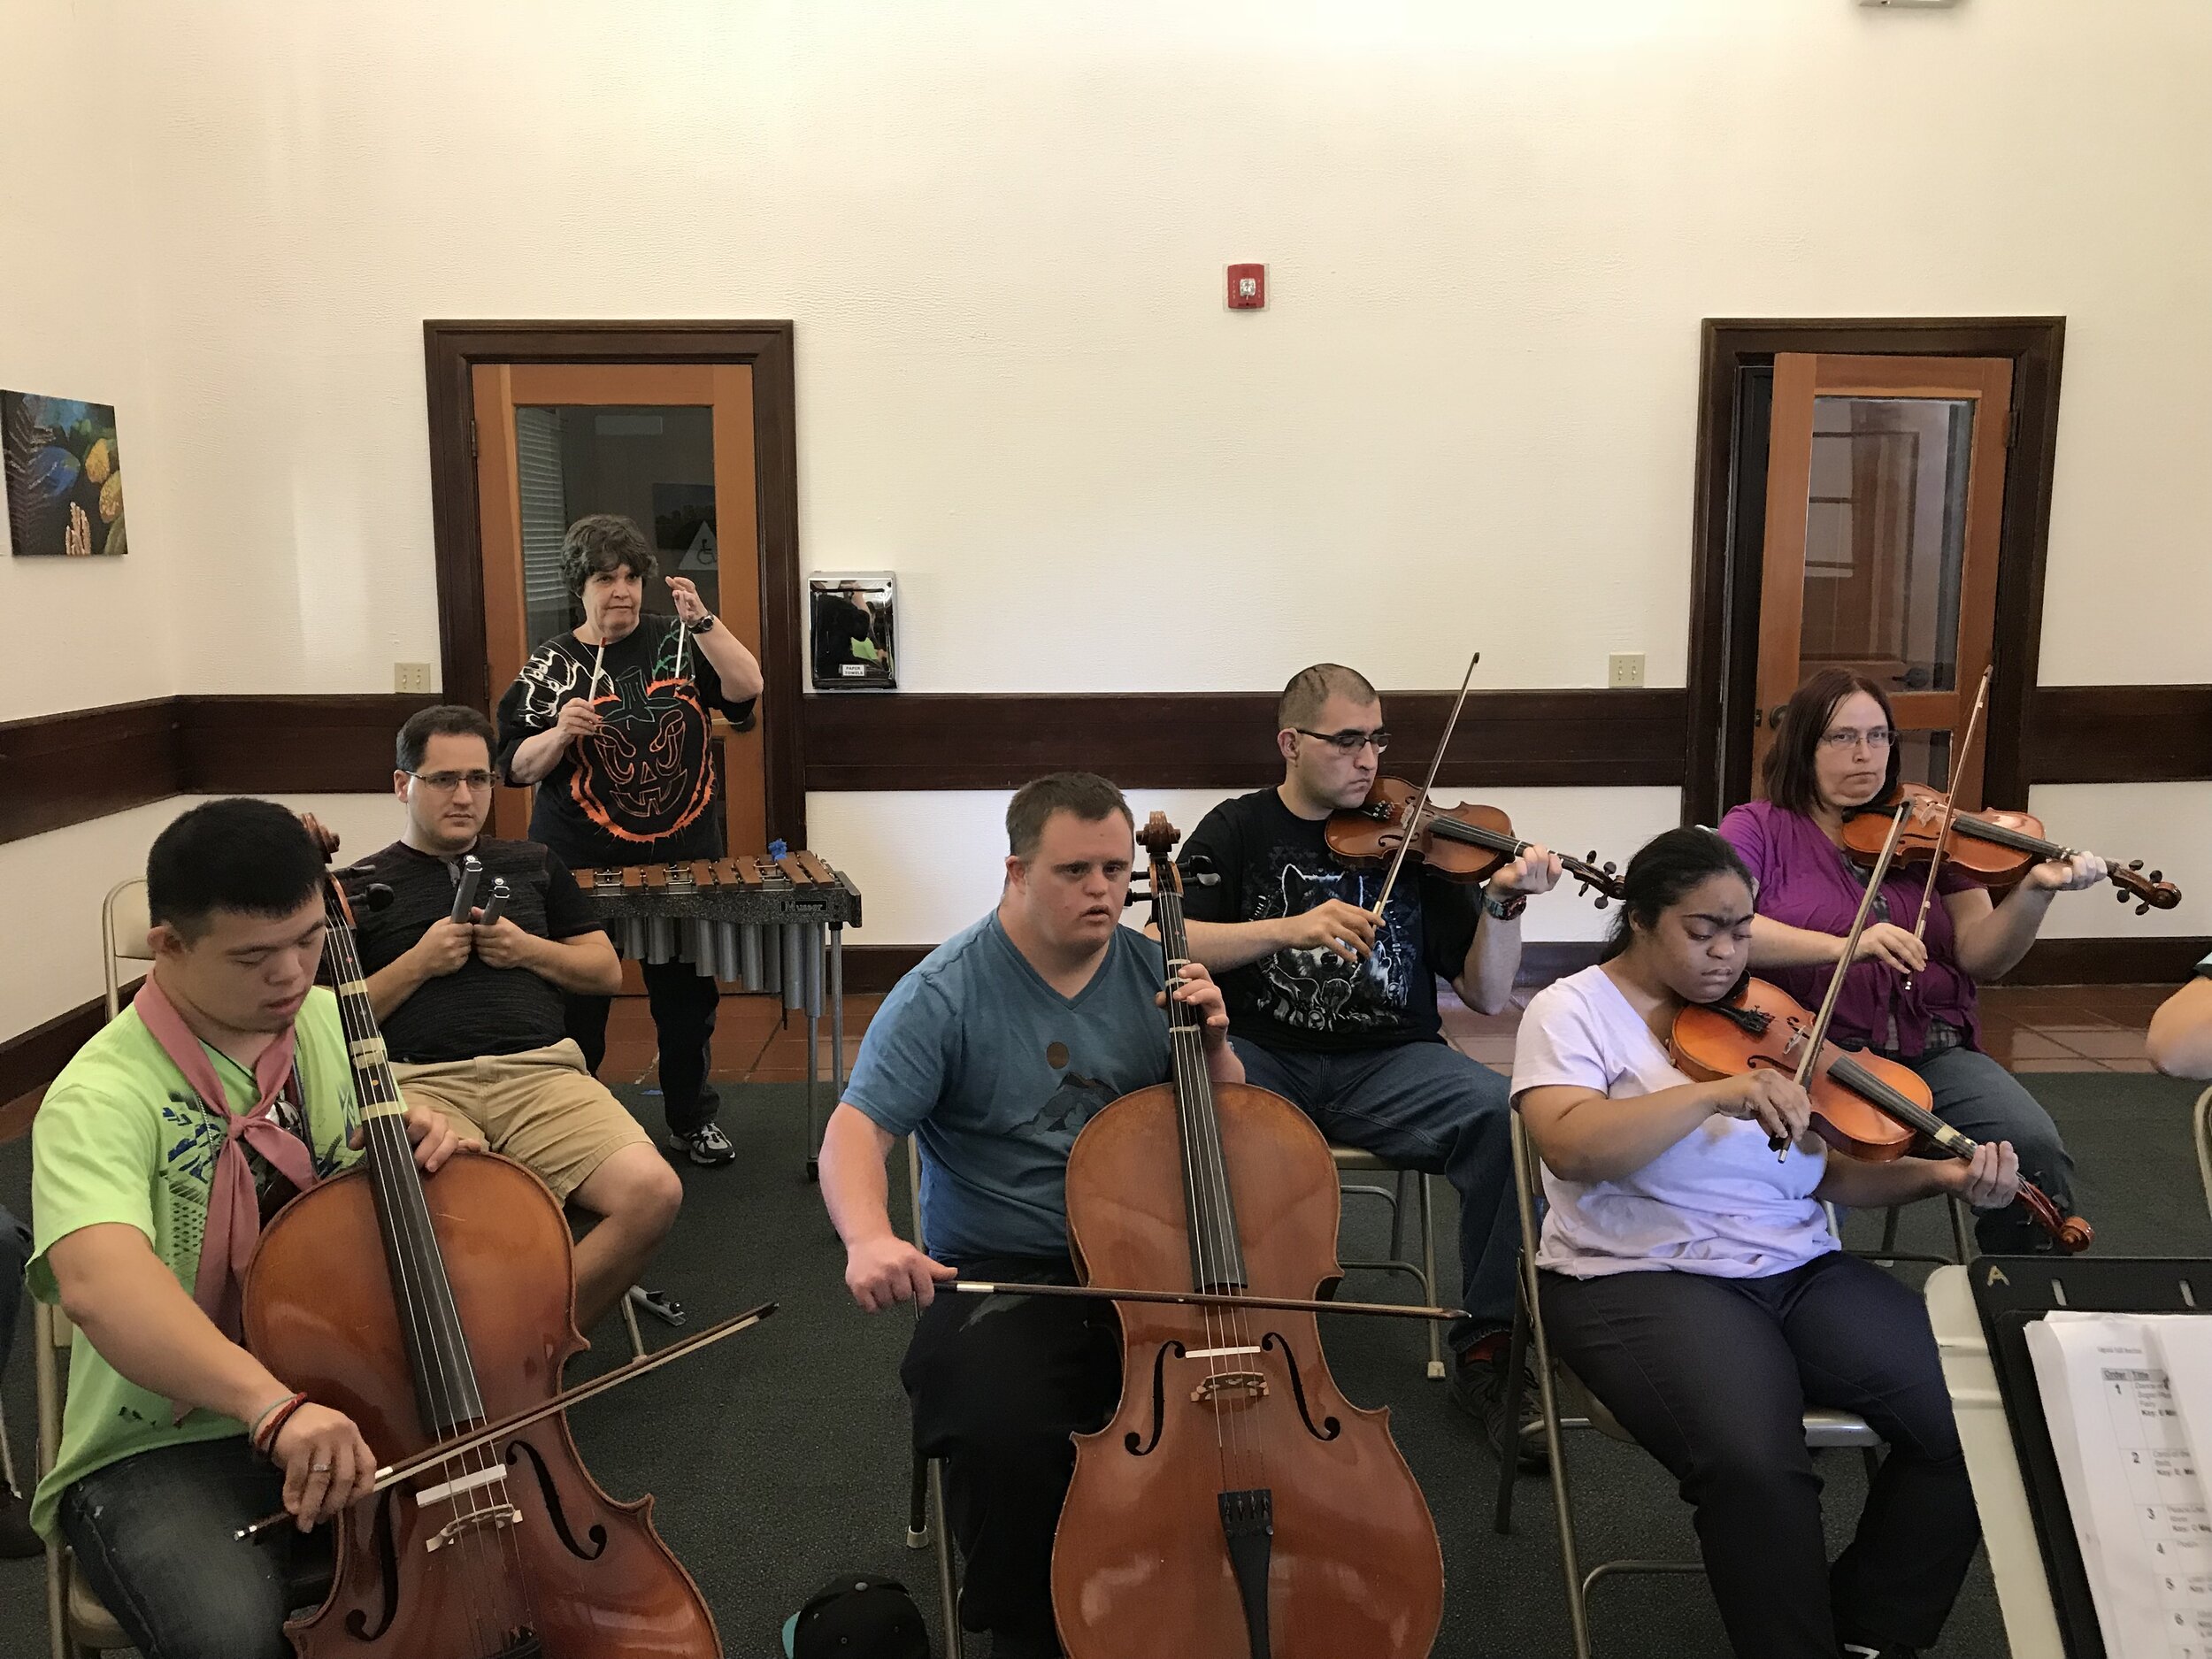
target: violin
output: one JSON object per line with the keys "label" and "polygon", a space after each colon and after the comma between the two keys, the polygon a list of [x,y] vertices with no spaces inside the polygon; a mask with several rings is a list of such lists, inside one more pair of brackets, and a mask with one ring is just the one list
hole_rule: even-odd
{"label": "violin", "polygon": [[[1329,849],[1342,862],[1356,866],[1387,864],[1405,847],[1434,873],[1458,883],[1481,883],[1508,861],[1519,856],[1532,845],[1514,836],[1509,816],[1494,807],[1464,804],[1444,809],[1432,803],[1415,811],[1422,791],[1402,779],[1379,775],[1362,805],[1333,812],[1324,828]],[[1624,888],[1612,862],[1599,865],[1594,849],[1583,859],[1562,856],[1563,865],[1585,894],[1596,891],[1598,909],[1623,897]],[[1416,826],[1409,844],[1408,826]]]}
{"label": "violin", "polygon": [[[1947,810],[1947,796],[1927,786],[1901,780],[1891,795],[1847,814],[1842,830],[1843,845],[1860,864],[1870,864],[1880,850],[1893,820],[1901,817],[1906,824],[1895,854],[1898,863],[1916,864],[1939,858],[1984,886],[2006,886],[2017,881],[2035,863],[2066,860],[2078,851],[2045,839],[2042,823],[2028,814]],[[2183,895],[2157,869],[2145,873],[2141,858],[2128,864],[2108,859],[2108,878],[2118,889],[2118,902],[2137,902],[2137,913],[2177,908]]]}
{"label": "violin", "polygon": [[[1870,1163],[1890,1162],[1917,1151],[1970,1159],[1978,1143],[1934,1116],[1929,1085],[1909,1067],[1877,1054],[1848,1051],[1821,1037],[1817,1057],[1803,1081],[1812,1102],[1812,1127],[1828,1145],[1843,1156]],[[1678,1068],[1697,1081],[1739,1075],[1763,1066],[1796,1073],[1816,1033],[1816,1018],[1771,983],[1751,977],[1724,1003],[1686,1005],[1677,1014],[1670,1036],[1670,1054]],[[2023,1178],[2018,1194],[2033,1220],[2068,1254],[2078,1253],[2093,1242],[2093,1228],[2080,1217],[2064,1215],[2048,1195]]]}
{"label": "violin", "polygon": [[[1340,1202],[1334,1164],[1320,1133],[1290,1102],[1256,1087],[1210,1081],[1198,1014],[1169,997],[1173,1080],[1128,1094],[1104,1108],[1079,1134],[1065,1170],[1069,1238],[1087,1294],[1115,1296],[1124,1357],[1120,1402],[1102,1430],[1076,1437],[1076,1465],[1056,1536],[1050,1578],[1060,1640],[1070,1659],[1119,1659],[1148,1652],[1248,1656],[1252,1659],[1417,1659],[1429,1653],[1442,1617],[1442,1560],[1432,1516],[1380,1411],[1355,1408],[1338,1392],[1323,1358],[1312,1301],[1341,1278],[1335,1254]],[[1188,952],[1177,871],[1168,856],[1177,833],[1156,811],[1145,829],[1154,904],[1172,987]],[[1111,1285],[1151,1290],[1148,1299],[1088,1287]]]}
{"label": "violin", "polygon": [[[286,1625],[300,1659],[718,1659],[723,1649],[700,1590],[651,1525],[651,1498],[617,1502],[589,1476],[557,1409],[563,1364],[586,1343],[574,1326],[571,1235],[559,1202],[522,1164],[492,1154],[459,1154],[426,1179],[415,1165],[401,1098],[369,1001],[346,893],[334,876],[326,879],[326,961],[342,1009],[367,1150],[360,1164],[294,1197],[264,1229],[244,1280],[242,1317],[247,1345],[277,1376],[356,1421],[369,1443],[397,1463],[380,1473],[378,1494],[336,1518],[334,1579],[323,1606]],[[758,1309],[726,1327],[758,1323]]]}

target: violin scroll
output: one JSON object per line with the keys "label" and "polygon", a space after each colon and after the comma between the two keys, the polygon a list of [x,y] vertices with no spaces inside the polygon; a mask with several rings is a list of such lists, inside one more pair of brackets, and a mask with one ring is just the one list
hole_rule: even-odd
{"label": "violin scroll", "polygon": [[2138,916],[2154,909],[2170,910],[2179,904],[2182,895],[2177,886],[2163,879],[2161,869],[2143,873],[2143,860],[2136,859],[2124,866],[2114,865],[2108,868],[2108,876],[2118,890],[2115,897],[2123,904],[2136,901]]}

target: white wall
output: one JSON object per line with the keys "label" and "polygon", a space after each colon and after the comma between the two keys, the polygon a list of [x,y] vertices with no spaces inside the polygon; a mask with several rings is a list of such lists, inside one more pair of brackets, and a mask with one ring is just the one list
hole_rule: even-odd
{"label": "white wall", "polygon": [[[852,943],[939,942],[997,903],[1006,844],[1002,818],[1010,791],[810,795],[807,805],[810,839],[818,847],[835,849],[833,861],[862,887],[866,925],[848,935]],[[1508,811],[1517,833],[1579,856],[1597,845],[1603,859],[1621,864],[1643,841],[1679,821],[1679,794],[1672,788],[1601,789],[1529,788],[1483,791],[1482,800]],[[1610,918],[1569,889],[1532,902],[1523,926],[1530,940],[1597,939]],[[1128,798],[1140,825],[1156,809],[1187,835],[1227,791],[1131,790]]]}
{"label": "white wall", "polygon": [[[59,831],[0,844],[0,893],[5,894],[5,949],[0,949],[0,1038],[15,1035],[102,994],[100,910],[104,895],[118,882],[144,873],[146,853],[161,829],[203,797],[177,796]],[[277,797],[296,810],[311,811],[339,834],[349,861],[389,843],[402,830],[402,808],[389,796],[309,795]]]}
{"label": "white wall", "polygon": [[[1448,686],[1476,643],[1485,687],[1597,685],[1609,650],[1646,650],[1651,685],[1683,681],[1698,321],[1702,316],[2062,313],[2070,323],[2041,671],[2046,683],[2209,680],[2212,318],[2212,12],[2199,0],[1969,0],[1953,12],[1891,13],[1837,0],[1089,0],[730,5],[724,0],[503,0],[347,7],[77,3],[10,8],[0,24],[0,102],[38,158],[0,173],[0,384],[117,401],[134,551],[120,565],[0,567],[0,718],[169,692],[388,691],[394,659],[437,660],[420,325],[425,317],[768,317],[796,319],[802,554],[809,567],[898,570],[903,672],[914,690],[1270,688],[1317,657],[1353,661],[1386,686]],[[904,933],[935,913],[934,872],[882,860],[855,803],[817,806],[819,849],[872,873],[871,908]],[[1268,261],[1271,309],[1226,314],[1222,265]],[[1624,849],[1648,813],[1633,791],[1603,806],[1586,839]],[[943,804],[964,840],[987,849],[990,811]],[[24,902],[0,887],[0,931],[13,935]]]}

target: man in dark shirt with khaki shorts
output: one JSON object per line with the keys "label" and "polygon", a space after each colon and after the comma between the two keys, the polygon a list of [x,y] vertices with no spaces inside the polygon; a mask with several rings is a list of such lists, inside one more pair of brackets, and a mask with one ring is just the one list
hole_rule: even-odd
{"label": "man in dark shirt with khaki shorts", "polygon": [[[602,1217],[575,1248],[578,1324],[587,1329],[611,1309],[643,1269],[672,1224],[682,1198],[682,1183],[640,1124],[587,1069],[579,1046],[565,1035],[564,993],[609,995],[620,987],[620,963],[570,871],[550,849],[529,841],[502,841],[481,834],[491,805],[493,727],[476,710],[441,705],[413,715],[398,734],[395,791],[409,812],[404,835],[363,863],[393,894],[385,908],[358,911],[357,934],[370,994],[404,1097],[442,1112],[458,1129],[531,1168],[560,1199]],[[473,855],[483,867],[470,922],[452,920],[461,859]],[[488,926],[480,919],[495,877],[509,887],[502,915]]]}

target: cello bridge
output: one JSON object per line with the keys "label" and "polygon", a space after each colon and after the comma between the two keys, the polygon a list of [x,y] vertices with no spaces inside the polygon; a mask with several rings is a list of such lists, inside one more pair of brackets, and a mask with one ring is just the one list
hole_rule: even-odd
{"label": "cello bridge", "polygon": [[425,1541],[425,1551],[434,1553],[457,1541],[465,1533],[480,1527],[500,1528],[520,1525],[523,1514],[516,1505],[503,1504],[457,1518],[442,1528]]}
{"label": "cello bridge", "polygon": [[1237,1371],[1210,1374],[1193,1390],[1190,1397],[1195,1404],[1227,1404],[1231,1399],[1240,1399],[1246,1403],[1254,1402],[1268,1394],[1268,1382],[1263,1374],[1256,1371]]}

